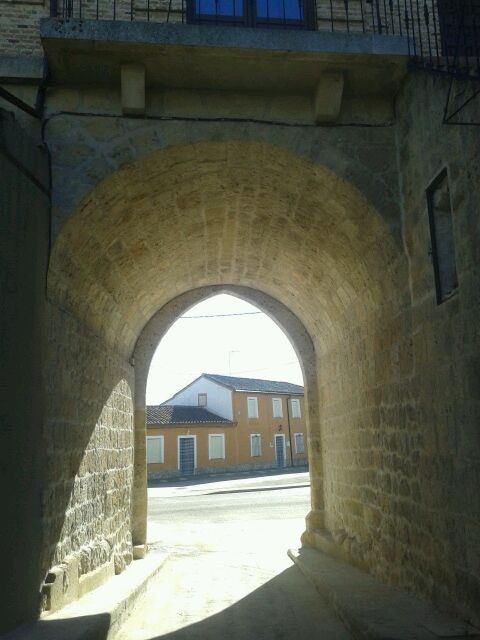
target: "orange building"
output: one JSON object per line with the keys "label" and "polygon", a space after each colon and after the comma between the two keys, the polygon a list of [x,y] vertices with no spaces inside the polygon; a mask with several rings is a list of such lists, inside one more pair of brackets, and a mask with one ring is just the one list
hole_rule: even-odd
{"label": "orange building", "polygon": [[203,374],[162,405],[147,406],[147,465],[149,478],[153,479],[207,472],[258,469],[303,465],[307,463],[305,414],[304,407],[304,390],[302,386],[284,382],[208,374]]}

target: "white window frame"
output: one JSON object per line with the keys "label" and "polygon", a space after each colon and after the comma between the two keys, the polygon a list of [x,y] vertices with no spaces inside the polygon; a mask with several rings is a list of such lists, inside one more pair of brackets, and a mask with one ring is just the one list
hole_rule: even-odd
{"label": "white window frame", "polygon": [[[302,417],[301,414],[301,406],[300,399],[291,399],[291,417],[296,419],[300,419]],[[294,406],[297,407],[298,411],[298,415],[294,415],[295,411],[294,410]]]}
{"label": "white window frame", "polygon": [[[146,436],[146,460],[147,464],[164,464],[165,455],[164,442],[164,435],[153,435],[151,436]],[[155,461],[148,461],[148,441],[152,440],[161,440],[161,460]]]}
{"label": "white window frame", "polygon": [[[294,432],[295,452],[297,454],[305,454],[305,437],[303,433],[304,432],[296,432],[295,434]],[[298,451],[297,440],[297,436],[301,436],[302,438],[303,451]]]}
{"label": "white window frame", "polygon": [[[274,418],[283,418],[283,405],[282,398],[280,398],[274,397],[276,398],[272,398],[272,413]],[[276,412],[276,407],[280,410]]]}
{"label": "white window frame", "polygon": [[[259,415],[258,402],[258,398],[256,397],[247,397],[247,412],[248,418],[253,419],[258,419]],[[255,403],[255,415],[251,415],[250,412],[250,401],[254,401]]]}
{"label": "white window frame", "polygon": [[[208,397],[207,398],[207,393],[198,393],[197,396],[197,405],[200,407],[207,407]],[[205,399],[205,403],[203,404],[200,403],[200,397],[204,397]]]}
{"label": "white window frame", "polygon": [[[262,455],[262,443],[261,434],[257,433],[253,434],[250,434],[250,456],[253,457],[261,457]],[[259,440],[259,453],[255,455],[254,456],[253,449],[253,438],[258,436]]]}
{"label": "white window frame", "polygon": [[198,468],[197,467],[197,436],[195,435],[180,435],[178,436],[177,437],[177,467],[179,471],[180,469],[180,440],[182,439],[189,438],[193,438],[194,440],[194,469]]}
{"label": "white window frame", "polygon": [[[208,434],[208,452],[209,460],[214,460],[225,459],[225,434],[221,433],[223,434]],[[213,438],[222,438],[222,455],[219,457],[212,457],[211,452],[211,444],[210,444]]]}

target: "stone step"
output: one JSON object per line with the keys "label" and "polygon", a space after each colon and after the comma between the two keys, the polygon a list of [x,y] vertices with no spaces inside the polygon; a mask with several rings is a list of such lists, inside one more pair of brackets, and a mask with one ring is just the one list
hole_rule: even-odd
{"label": "stone step", "polygon": [[34,624],[21,627],[1,637],[2,640],[106,640],[113,637],[132,612],[135,605],[144,594],[149,583],[158,574],[168,557],[165,553],[156,552],[148,554],[144,559],[134,560],[122,574],[113,577],[101,586],[74,602],[52,614],[44,615]]}
{"label": "stone step", "polygon": [[434,640],[435,638],[480,639],[480,631],[467,623],[439,611],[431,604],[383,583],[369,574],[315,549],[302,548],[297,550],[289,550],[288,555],[307,578],[311,580],[319,592],[332,607],[355,637],[360,640]]}

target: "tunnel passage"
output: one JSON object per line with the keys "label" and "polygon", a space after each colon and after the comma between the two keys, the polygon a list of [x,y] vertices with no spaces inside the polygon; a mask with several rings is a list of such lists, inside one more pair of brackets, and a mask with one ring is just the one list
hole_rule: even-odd
{"label": "tunnel passage", "polygon": [[[392,539],[404,499],[384,478],[411,485],[416,482],[409,451],[398,442],[396,457],[386,455],[385,431],[396,434],[404,428],[403,406],[411,401],[412,355],[407,261],[384,220],[361,192],[344,178],[291,152],[260,142],[206,142],[164,149],[127,164],[100,182],[83,200],[62,228],[53,247],[48,279],[50,325],[48,373],[50,399],[46,433],[51,470],[45,494],[44,569],[77,557],[80,575],[87,574],[108,559],[118,573],[132,560],[132,546],[145,542],[145,511],[140,493],[145,492],[141,430],[134,445],[133,415],[135,407],[137,428],[143,419],[136,345],[143,330],[159,310],[190,292],[212,287],[251,289],[276,305],[297,320],[311,344],[313,382],[307,382],[309,403],[316,420],[310,419],[312,490],[316,504],[307,524],[305,543],[316,545],[319,531],[332,531],[353,559],[389,578],[404,571],[404,578],[424,568],[391,555]],[[58,461],[67,455],[69,464],[58,474]],[[99,493],[105,497],[92,507],[88,500]]]}

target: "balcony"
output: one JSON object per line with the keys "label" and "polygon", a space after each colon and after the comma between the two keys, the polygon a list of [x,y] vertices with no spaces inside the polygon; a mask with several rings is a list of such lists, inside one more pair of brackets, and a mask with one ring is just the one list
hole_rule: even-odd
{"label": "balcony", "polygon": [[140,65],[145,71],[146,87],[165,89],[246,92],[308,96],[318,93],[320,78],[334,77],[334,85],[324,83],[321,94],[326,95],[341,81],[343,98],[391,100],[398,90],[410,64],[435,72],[480,76],[478,33],[480,0],[316,0],[240,0],[52,0],[51,17],[41,21],[41,36],[53,81],[59,84],[118,85],[122,63]]}

